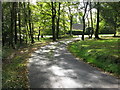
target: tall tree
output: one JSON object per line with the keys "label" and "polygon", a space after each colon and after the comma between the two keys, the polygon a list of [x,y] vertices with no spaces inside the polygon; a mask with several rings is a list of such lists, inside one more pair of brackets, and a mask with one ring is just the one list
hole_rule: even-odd
{"label": "tall tree", "polygon": [[13,42],[13,36],[14,24],[13,17],[14,19],[14,4],[16,4],[11,2],[11,8],[10,6],[11,11],[10,9],[11,15],[11,20],[10,33],[10,43],[9,43],[12,48],[15,48]]}
{"label": "tall tree", "polygon": [[57,21],[56,33],[56,37],[58,40],[59,36],[59,28],[60,16],[60,7],[61,3],[59,1],[59,5],[58,9],[59,7],[58,12],[58,17],[56,21]]}
{"label": "tall tree", "polygon": [[93,22],[92,11],[92,6],[91,1],[89,5],[90,7],[90,15],[91,25],[91,29],[92,29],[90,33],[91,35],[90,37],[91,39],[94,32]]}
{"label": "tall tree", "polygon": [[85,6],[84,13],[82,18],[83,22],[83,31],[82,36],[82,40],[84,40],[85,27],[85,17],[87,10],[88,2],[87,2],[83,5]]}
{"label": "tall tree", "polygon": [[71,9],[71,4],[68,2],[69,15],[70,23],[70,37],[72,34],[72,29],[73,21],[73,17]]}
{"label": "tall tree", "polygon": [[55,27],[55,23],[56,13],[56,9],[54,5],[56,3],[52,2],[51,3],[52,7],[51,11],[52,9],[52,29],[53,41],[56,41],[56,35],[55,30],[56,32]]}
{"label": "tall tree", "polygon": [[20,45],[22,43],[21,34],[21,11],[20,6],[21,8],[21,3],[20,1],[18,6],[19,8],[18,15],[18,19],[19,25],[18,23],[19,31],[19,35]]}
{"label": "tall tree", "polygon": [[18,3],[17,2],[13,2],[14,6],[14,33],[15,31],[14,39],[16,45],[17,43],[18,38],[17,35],[17,7]]}
{"label": "tall tree", "polygon": [[33,26],[31,21],[32,21],[31,11],[30,7],[30,3],[28,1],[28,6],[29,12],[28,10],[29,20],[29,27],[30,31],[31,43],[34,43],[33,33],[33,29],[32,26]]}
{"label": "tall tree", "polygon": [[95,39],[99,39],[99,34],[98,36],[99,32],[99,16],[100,8],[100,4],[101,3],[97,2],[97,23],[95,33]]}

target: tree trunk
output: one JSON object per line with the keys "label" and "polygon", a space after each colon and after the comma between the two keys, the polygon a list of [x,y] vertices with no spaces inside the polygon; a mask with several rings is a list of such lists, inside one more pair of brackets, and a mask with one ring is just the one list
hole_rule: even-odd
{"label": "tree trunk", "polygon": [[70,18],[70,36],[72,36],[72,29],[73,19],[73,15],[71,15]]}
{"label": "tree trunk", "polygon": [[59,26],[60,14],[60,4],[62,3],[59,3],[58,16],[57,22],[57,26],[56,31],[57,29],[56,33],[56,37],[58,40],[59,36]]}
{"label": "tree trunk", "polygon": [[30,43],[34,43],[34,35],[33,37],[34,33],[34,24],[32,22],[32,29],[31,36],[32,42]]}
{"label": "tree trunk", "polygon": [[[65,35],[66,32],[65,21],[65,19],[63,19],[63,26],[65,34],[64,32]],[[65,15],[63,13],[63,18],[65,18]],[[63,6],[63,12],[64,10],[64,4]]]}
{"label": "tree trunk", "polygon": [[40,26],[39,29],[38,38],[38,42],[40,39]]}
{"label": "tree trunk", "polygon": [[[23,3],[24,7],[24,18],[25,26],[24,26],[26,30],[26,45],[28,42],[28,33],[29,31],[27,21],[29,20],[26,20],[29,18],[27,15],[27,9],[26,11],[27,7],[26,9],[26,3],[25,2]],[[27,19],[26,16],[27,17],[28,17]]]}
{"label": "tree trunk", "polygon": [[13,21],[14,15],[14,10],[13,12],[14,8],[14,3],[10,3],[12,4],[11,13],[11,20],[10,33],[10,45],[13,49],[14,48],[13,39],[13,31],[14,19]]}
{"label": "tree trunk", "polygon": [[83,15],[83,29],[82,36],[82,40],[84,40],[84,36],[85,30],[85,19]]}
{"label": "tree trunk", "polygon": [[22,43],[21,34],[21,17],[20,12],[21,2],[19,2],[19,11],[18,15],[19,27],[19,35],[20,45]]}
{"label": "tree trunk", "polygon": [[14,40],[16,45],[17,43],[17,38],[18,40],[17,33],[17,4],[19,3],[15,2],[14,3],[14,27],[15,35]]}
{"label": "tree trunk", "polygon": [[117,20],[117,16],[115,14],[114,20],[115,18],[114,22],[115,21],[114,26],[115,34],[114,32],[114,37],[116,37],[116,35],[117,23],[116,24]]}
{"label": "tree trunk", "polygon": [[51,2],[52,6],[52,31],[53,37],[53,41],[56,41],[55,28],[55,22],[56,12],[55,8],[53,4],[55,3]]}
{"label": "tree trunk", "polygon": [[84,10],[84,14],[82,19],[83,21],[83,31],[82,36],[82,40],[84,40],[85,27],[85,15],[87,10],[88,2],[87,2]]}
{"label": "tree trunk", "polygon": [[116,24],[114,27],[115,32],[114,33],[114,37],[116,37]]}
{"label": "tree trunk", "polygon": [[99,34],[98,36],[99,32],[99,2],[97,2],[97,24],[95,34],[95,39],[99,39]]}
{"label": "tree trunk", "polygon": [[[5,37],[4,26],[4,10],[1,5],[1,1],[0,4],[0,10],[1,8],[0,12],[0,16],[2,15],[2,20],[1,17],[0,18],[0,21],[2,21],[2,26],[0,25],[2,28],[2,36],[1,34],[2,38],[2,46],[6,45],[5,44],[5,39],[6,35]],[[1,11],[2,11],[2,12],[1,13]]]}
{"label": "tree trunk", "polygon": [[70,25],[70,36],[72,36],[72,28],[73,16],[71,12],[71,9],[68,5],[69,13]]}
{"label": "tree trunk", "polygon": [[91,22],[91,26],[92,30],[91,31],[91,35],[90,37],[91,39],[94,32],[93,23],[92,15],[92,12],[91,1],[90,4],[90,12]]}
{"label": "tree trunk", "polygon": [[31,22],[32,20],[30,19],[32,19],[31,15],[30,2],[28,2],[28,4],[29,12],[28,10],[29,15],[28,13],[29,17],[29,25],[30,33],[31,43],[34,43],[33,34],[33,30],[32,26],[33,26]]}

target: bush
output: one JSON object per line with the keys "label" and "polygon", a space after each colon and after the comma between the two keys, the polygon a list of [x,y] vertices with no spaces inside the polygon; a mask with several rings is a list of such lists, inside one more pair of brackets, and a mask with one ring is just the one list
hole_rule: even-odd
{"label": "bush", "polygon": [[100,30],[99,34],[114,34],[115,33],[114,29],[110,26],[105,26],[101,29]]}

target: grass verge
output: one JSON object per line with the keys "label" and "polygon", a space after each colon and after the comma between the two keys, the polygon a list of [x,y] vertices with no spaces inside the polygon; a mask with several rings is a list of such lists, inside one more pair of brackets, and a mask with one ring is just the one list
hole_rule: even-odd
{"label": "grass verge", "polygon": [[99,68],[101,68],[103,70],[113,74],[119,77],[120,75],[120,50],[119,52],[120,46],[120,39],[116,38],[113,39],[112,37],[111,39],[101,40],[93,40],[79,41],[73,42],[68,45],[68,48],[71,53],[77,57],[81,58],[84,61],[98,67]]}
{"label": "grass verge", "polygon": [[29,85],[28,80],[29,82],[27,75],[28,77],[27,62],[28,58],[30,57],[31,53],[40,48],[40,47],[45,45],[49,43],[51,41],[49,40],[43,40],[45,39],[41,40],[41,42],[37,42],[33,44],[29,45],[21,45],[23,46],[17,49],[15,49],[4,47],[2,53],[3,51],[2,59],[3,63],[2,68],[2,88],[29,88]]}

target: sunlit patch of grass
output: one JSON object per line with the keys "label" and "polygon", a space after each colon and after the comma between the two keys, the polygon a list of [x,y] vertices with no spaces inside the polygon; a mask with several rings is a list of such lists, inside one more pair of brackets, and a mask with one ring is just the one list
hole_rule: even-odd
{"label": "sunlit patch of grass", "polygon": [[119,52],[120,46],[119,42],[120,44],[120,39],[116,38],[112,38],[114,39],[98,40],[91,40],[81,41],[70,43],[68,46],[69,51],[73,53],[74,55],[78,57],[83,58],[83,60],[96,66],[104,70],[105,71],[109,71],[107,72],[113,73],[118,76],[120,75],[120,54]]}

